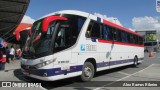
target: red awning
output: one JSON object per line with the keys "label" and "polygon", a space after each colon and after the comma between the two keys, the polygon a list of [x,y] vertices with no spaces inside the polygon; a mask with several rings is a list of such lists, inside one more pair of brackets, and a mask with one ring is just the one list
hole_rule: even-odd
{"label": "red awning", "polygon": [[29,30],[32,26],[32,24],[20,23],[16,29],[13,33],[16,37],[16,40],[19,40],[20,38],[20,32],[25,30]]}

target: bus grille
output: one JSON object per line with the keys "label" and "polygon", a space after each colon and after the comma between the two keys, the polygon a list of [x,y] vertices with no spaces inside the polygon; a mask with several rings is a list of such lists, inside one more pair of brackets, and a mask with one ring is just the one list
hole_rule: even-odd
{"label": "bus grille", "polygon": [[21,65],[21,68],[28,70],[30,69],[31,70],[38,69],[36,67],[27,65]]}

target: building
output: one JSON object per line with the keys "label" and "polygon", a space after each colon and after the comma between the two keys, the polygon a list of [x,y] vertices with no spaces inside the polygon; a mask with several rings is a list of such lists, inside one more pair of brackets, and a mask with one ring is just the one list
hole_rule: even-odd
{"label": "building", "polygon": [[151,30],[147,29],[149,30],[136,30],[136,32],[141,34],[143,36],[144,40],[144,44],[145,50],[146,52],[153,51],[159,51],[160,37],[160,30],[150,29]]}

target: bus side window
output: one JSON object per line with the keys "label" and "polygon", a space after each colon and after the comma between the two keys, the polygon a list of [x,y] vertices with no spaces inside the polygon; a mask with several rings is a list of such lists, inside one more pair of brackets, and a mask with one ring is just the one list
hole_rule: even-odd
{"label": "bus side window", "polygon": [[89,29],[88,29],[86,33],[86,37],[89,38],[91,37],[91,33]]}
{"label": "bus side window", "polygon": [[94,23],[93,23],[91,20],[87,29],[85,37],[86,36],[88,38],[92,37],[91,36],[91,30],[92,28]]}
{"label": "bus side window", "polygon": [[121,35],[121,31],[119,30],[117,30],[117,35],[118,41],[122,42],[120,41],[122,41]]}
{"label": "bus side window", "polygon": [[[71,24],[72,24],[71,27],[71,34],[72,32],[70,39],[71,37],[71,41],[73,42],[71,42],[73,46],[76,42],[78,37],[83,25],[85,21],[85,18],[77,16],[76,16],[72,19]],[[75,23],[76,20],[77,23]],[[78,29],[78,30],[77,31],[77,29]]]}
{"label": "bus side window", "polygon": [[129,33],[125,33],[127,34],[127,43],[131,43],[131,38]]}
{"label": "bus side window", "polygon": [[101,34],[100,28],[101,30],[100,23],[94,22],[96,21],[91,21],[86,32],[86,37],[89,38],[101,38],[100,32]]}
{"label": "bus side window", "polygon": [[112,28],[113,38],[114,41],[117,41],[117,33],[115,29],[116,28]]}
{"label": "bus side window", "polygon": [[100,24],[95,22],[94,22],[93,26],[91,30],[91,37],[94,38],[100,38]]}
{"label": "bus side window", "polygon": [[65,39],[65,31],[67,31],[63,28],[60,28],[60,29],[57,35],[56,40],[55,47],[65,47],[66,43],[65,42],[66,37]]}
{"label": "bus side window", "polygon": [[121,41],[121,38],[120,31],[114,28],[113,29],[113,40],[116,41]]}
{"label": "bus side window", "polygon": [[104,27],[102,23],[100,26],[100,38],[103,39],[104,37],[104,36],[103,32],[104,34],[103,30],[104,32],[103,28],[104,30],[103,26]]}
{"label": "bus side window", "polygon": [[110,29],[106,26],[104,26],[104,31],[103,31],[104,33],[103,37],[104,35],[104,39],[108,40],[109,38],[109,34],[108,29]]}
{"label": "bus side window", "polygon": [[135,42],[134,37],[131,33],[130,35],[130,43],[134,44]]}
{"label": "bus side window", "polygon": [[104,33],[103,37],[104,35],[104,39],[108,40],[112,40],[112,32],[111,27],[105,26],[104,27],[103,31]]}
{"label": "bus side window", "polygon": [[135,36],[135,43],[138,44],[138,36]]}
{"label": "bus side window", "polygon": [[57,33],[55,40],[55,43],[54,48],[55,52],[63,50],[71,46],[71,38],[70,40],[71,32],[70,25],[66,24],[67,23],[62,23],[62,25],[61,23]]}
{"label": "bus side window", "polygon": [[139,45],[142,45],[143,43],[143,38],[139,37]]}
{"label": "bus side window", "polygon": [[125,32],[122,31],[121,34],[122,42],[126,42],[126,36]]}
{"label": "bus side window", "polygon": [[138,38],[135,34],[134,36],[135,44],[138,44]]}

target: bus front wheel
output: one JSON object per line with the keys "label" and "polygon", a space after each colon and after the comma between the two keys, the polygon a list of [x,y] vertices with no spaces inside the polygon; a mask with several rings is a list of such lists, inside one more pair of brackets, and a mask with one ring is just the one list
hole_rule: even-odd
{"label": "bus front wheel", "polygon": [[90,62],[85,62],[82,69],[82,75],[80,77],[82,82],[83,81],[89,81],[93,78],[95,70],[93,64]]}

